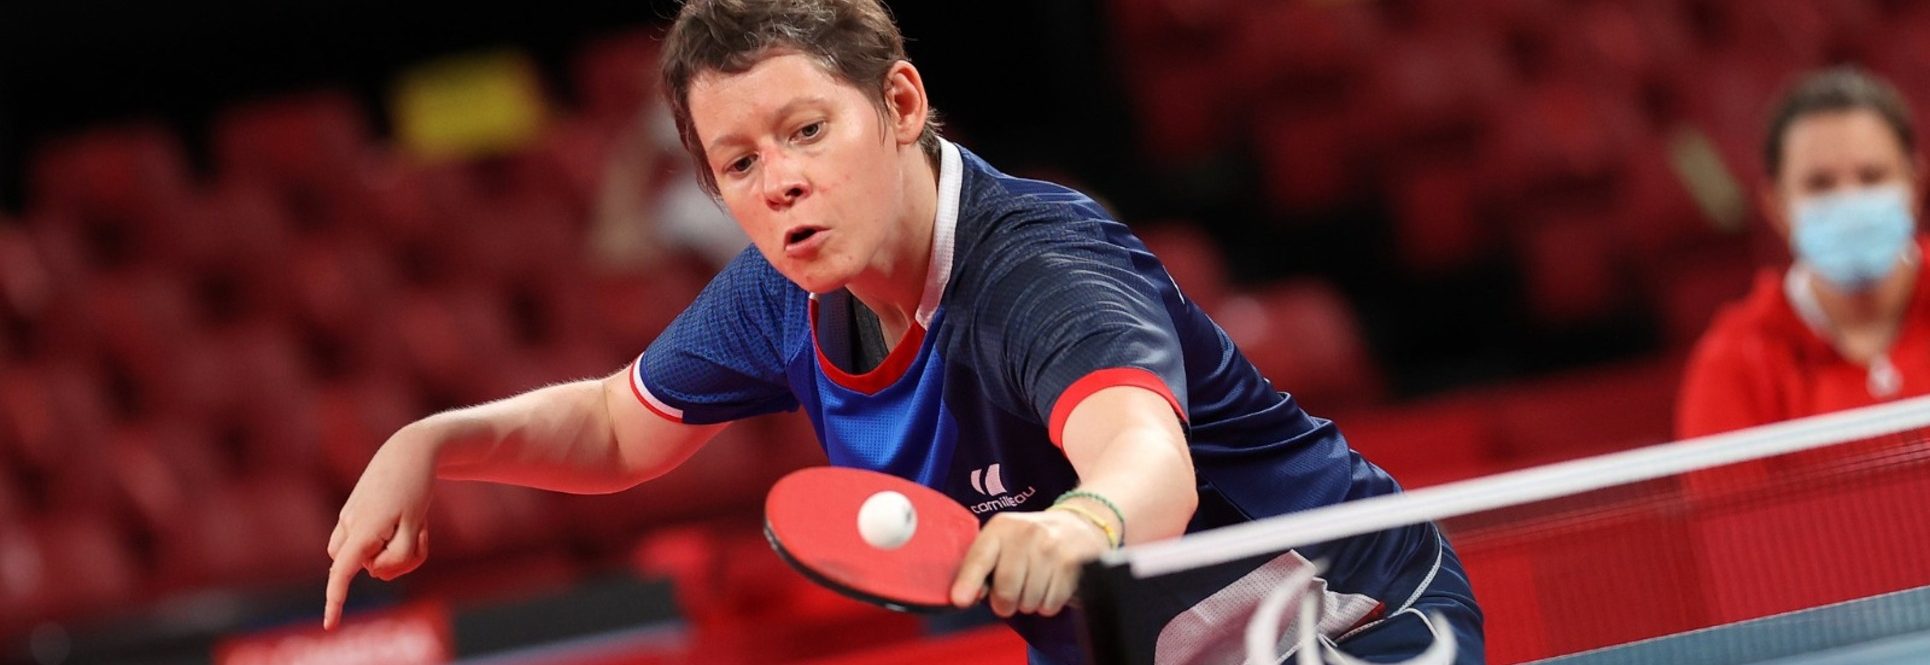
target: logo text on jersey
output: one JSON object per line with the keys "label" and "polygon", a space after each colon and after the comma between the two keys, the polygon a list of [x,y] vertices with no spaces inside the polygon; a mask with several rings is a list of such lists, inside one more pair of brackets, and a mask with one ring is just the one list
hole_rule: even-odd
{"label": "logo text on jersey", "polygon": [[994,463],[983,469],[974,469],[970,475],[970,483],[974,490],[984,495],[991,496],[1007,493],[1000,470],[1001,465]]}
{"label": "logo text on jersey", "polygon": [[991,500],[969,506],[974,514],[983,514],[988,512],[1018,507],[1026,502],[1036,494],[1036,487],[1028,486],[1024,491],[1008,495],[1000,496]]}

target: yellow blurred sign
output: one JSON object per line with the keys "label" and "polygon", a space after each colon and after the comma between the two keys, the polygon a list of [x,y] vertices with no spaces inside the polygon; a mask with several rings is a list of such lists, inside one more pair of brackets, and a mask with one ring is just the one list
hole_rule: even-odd
{"label": "yellow blurred sign", "polygon": [[492,154],[513,150],[534,140],[541,131],[547,113],[538,69],[528,56],[518,51],[500,51],[441,58],[406,69],[394,84],[391,102],[396,138],[404,149],[427,160]]}

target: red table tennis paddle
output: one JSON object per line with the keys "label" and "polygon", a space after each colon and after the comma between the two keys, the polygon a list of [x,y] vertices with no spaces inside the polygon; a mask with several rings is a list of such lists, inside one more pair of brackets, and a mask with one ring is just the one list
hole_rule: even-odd
{"label": "red table tennis paddle", "polygon": [[[774,484],[766,500],[765,533],[775,551],[785,561],[813,581],[852,598],[900,611],[938,612],[958,609],[949,600],[951,585],[979,528],[979,522],[967,509],[940,492],[902,478],[868,470],[833,467],[813,467],[792,472]],[[859,530],[859,510],[870,497],[885,491],[895,491],[907,498],[916,514],[916,526],[908,540],[891,550],[867,544]]]}

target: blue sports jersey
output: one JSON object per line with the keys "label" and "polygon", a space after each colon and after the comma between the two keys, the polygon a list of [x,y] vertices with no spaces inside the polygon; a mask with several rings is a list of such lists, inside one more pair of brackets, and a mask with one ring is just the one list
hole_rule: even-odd
{"label": "blue sports jersey", "polygon": [[[1082,398],[1108,386],[1137,385],[1164,395],[1185,424],[1200,494],[1189,532],[1396,491],[1393,480],[1350,450],[1332,422],[1311,416],[1262,377],[1207,314],[1184,297],[1155,256],[1093,199],[1063,186],[1004,175],[971,153],[946,142],[942,150],[930,272],[915,324],[877,368],[851,373],[851,296],[844,292],[813,296],[787,280],[753,248],[737,256],[641,356],[632,369],[632,387],[650,410],[685,423],[715,423],[801,407],[809,416],[832,464],[883,471],[941,490],[985,520],[1004,510],[1041,510],[1079,481],[1058,443],[1066,417]],[[1361,615],[1418,594],[1411,570],[1439,557],[1441,545],[1427,529],[1300,555],[1329,559],[1328,589],[1375,607],[1338,603]],[[1009,621],[1032,645],[1034,662],[1079,663],[1076,620],[1069,611],[1051,619],[1023,615]]]}

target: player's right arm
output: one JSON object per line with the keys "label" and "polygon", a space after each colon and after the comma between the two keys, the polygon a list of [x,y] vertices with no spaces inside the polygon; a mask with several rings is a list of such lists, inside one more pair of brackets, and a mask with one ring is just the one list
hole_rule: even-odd
{"label": "player's right arm", "polygon": [[687,425],[650,412],[637,401],[627,371],[608,377],[549,386],[505,399],[427,417],[398,430],[375,454],[343,507],[327,548],[332,559],[323,627],[337,625],[349,583],[360,568],[385,581],[410,572],[426,558],[426,517],[433,483],[437,478],[491,481],[575,493],[607,493],[625,489],[669,471],[691,455],[725,425]]}

